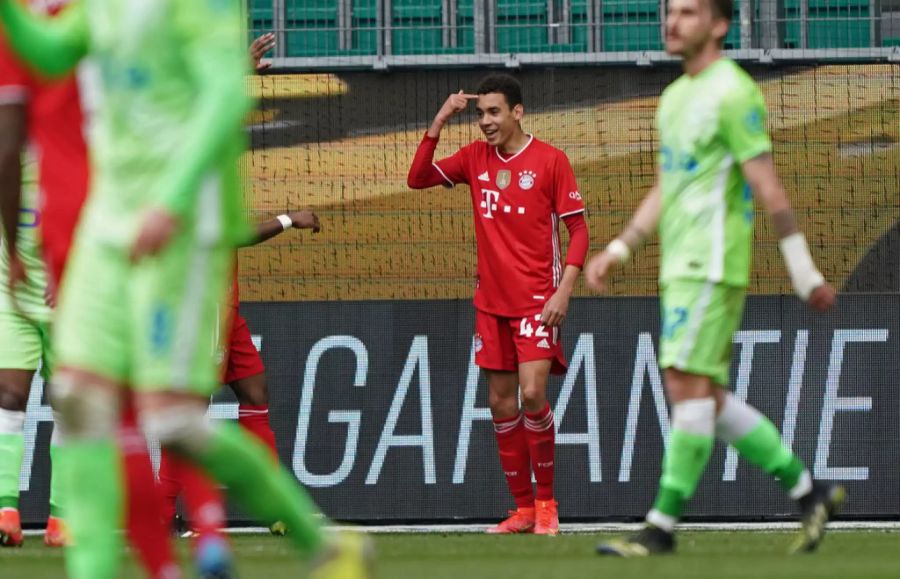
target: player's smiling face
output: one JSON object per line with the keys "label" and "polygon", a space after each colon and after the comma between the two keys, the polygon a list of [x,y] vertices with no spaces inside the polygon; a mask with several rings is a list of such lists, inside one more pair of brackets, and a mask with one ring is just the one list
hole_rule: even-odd
{"label": "player's smiling face", "polygon": [[504,145],[521,132],[520,122],[525,111],[521,104],[511,108],[504,94],[497,93],[480,94],[476,106],[479,127],[485,136],[488,144],[504,149]]}
{"label": "player's smiling face", "polygon": [[700,52],[711,42],[717,42],[727,34],[729,24],[727,20],[714,16],[712,5],[713,0],[669,0],[666,22],[666,51],[670,54],[688,58]]}

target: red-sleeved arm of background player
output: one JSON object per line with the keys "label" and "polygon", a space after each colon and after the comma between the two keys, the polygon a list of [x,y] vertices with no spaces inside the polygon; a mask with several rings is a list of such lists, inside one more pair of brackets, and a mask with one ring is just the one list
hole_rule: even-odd
{"label": "red-sleeved arm of background player", "polygon": [[432,187],[439,185],[448,185],[447,181],[434,165],[434,155],[439,139],[430,137],[426,134],[418,147],[409,172],[407,183],[410,188],[415,189],[422,189]]}
{"label": "red-sleeved arm of background player", "polygon": [[583,212],[564,217],[563,220],[568,230],[570,237],[565,264],[568,265],[573,265],[582,269],[583,267],[589,246],[589,237],[587,225]]}

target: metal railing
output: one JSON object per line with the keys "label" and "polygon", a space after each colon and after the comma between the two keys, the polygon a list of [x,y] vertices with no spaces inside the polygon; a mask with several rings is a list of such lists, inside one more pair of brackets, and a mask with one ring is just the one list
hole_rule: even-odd
{"label": "metal railing", "polygon": [[[251,32],[259,34],[273,29],[279,37],[273,65],[298,69],[369,68],[488,65],[513,67],[542,64],[607,64],[626,63],[649,64],[671,60],[662,50],[666,0],[248,0]],[[900,0],[737,0],[734,22],[726,40],[726,49],[736,59],[769,62],[788,60],[900,61]]]}

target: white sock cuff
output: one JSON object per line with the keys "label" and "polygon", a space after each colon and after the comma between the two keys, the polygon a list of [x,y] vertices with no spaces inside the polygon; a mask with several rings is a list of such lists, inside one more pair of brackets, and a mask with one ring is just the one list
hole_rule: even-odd
{"label": "white sock cuff", "polygon": [[716,421],[716,434],[718,438],[727,444],[731,444],[743,438],[759,425],[764,416],[757,410],[735,396],[731,393],[726,393],[725,400]]}
{"label": "white sock cuff", "polygon": [[67,374],[61,374],[50,383],[52,400],[59,411],[55,416],[56,420],[55,428],[63,429],[61,434],[70,440],[107,440],[114,437],[119,423],[120,402],[119,392],[108,388],[92,388],[81,383],[80,379]]}
{"label": "white sock cuff", "polygon": [[533,432],[542,432],[554,427],[554,416],[551,409],[543,418],[535,420],[530,418],[526,415],[524,417],[525,428]]}
{"label": "white sock cuff", "polygon": [[514,420],[505,420],[501,422],[493,421],[494,431],[499,434],[504,434],[510,432],[518,427],[521,422],[523,421],[523,417],[522,413],[519,413]]}
{"label": "white sock cuff", "polygon": [[672,410],[672,422],[673,430],[679,430],[699,436],[713,436],[715,431],[715,398],[708,398],[690,399],[674,404]]}
{"label": "white sock cuff", "polygon": [[159,441],[163,447],[174,447],[190,454],[196,455],[204,451],[213,433],[212,426],[203,408],[192,404],[187,404],[141,412],[141,424],[147,438]]}
{"label": "white sock cuff", "polygon": [[665,531],[671,533],[673,532],[677,523],[677,519],[653,508],[647,515],[645,519],[647,523]]}
{"label": "white sock cuff", "polygon": [[0,408],[0,434],[14,435],[23,433],[26,413],[22,411],[13,411]]}
{"label": "white sock cuff", "polygon": [[789,494],[790,498],[794,500],[798,500],[812,491],[813,485],[811,473],[805,468],[800,478],[794,487],[790,489]]}

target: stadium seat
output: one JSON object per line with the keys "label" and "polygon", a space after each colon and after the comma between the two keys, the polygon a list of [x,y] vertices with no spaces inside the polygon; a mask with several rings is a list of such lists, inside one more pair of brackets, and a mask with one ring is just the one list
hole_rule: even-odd
{"label": "stadium seat", "polygon": [[660,8],[660,3],[656,0],[611,0],[603,3],[602,7],[603,17],[602,29],[603,41],[603,50],[610,51],[628,51],[659,50],[663,48],[662,28]]}
{"label": "stadium seat", "polygon": [[544,52],[550,49],[548,30],[547,0],[497,0],[496,30],[497,48],[498,53],[515,53]]}
{"label": "stadium seat", "polygon": [[871,32],[870,23],[871,13],[869,0],[785,0],[785,48],[800,48],[801,25],[800,16],[801,2],[807,1],[807,48],[813,49],[832,48],[846,48],[867,47],[871,45]]}
{"label": "stadium seat", "polygon": [[250,19],[250,24],[249,28],[252,36],[256,37],[272,30],[274,26],[274,20],[271,0],[250,0],[248,8]]}
{"label": "stadium seat", "polygon": [[[737,49],[741,48],[740,11],[739,3],[735,3],[732,21],[730,28],[723,45],[726,50]],[[756,5],[756,9],[758,12],[758,2]]]}
{"label": "stadium seat", "polygon": [[[337,3],[332,0],[287,0],[285,9],[286,31],[286,56],[303,57],[349,55],[371,55],[377,52],[378,35],[377,30],[377,0],[354,0],[351,4],[351,37],[350,46],[342,48],[340,42],[340,33]],[[255,0],[260,3],[264,0]]]}
{"label": "stadium seat", "polygon": [[572,0],[571,7],[572,45],[578,50],[587,50],[589,46],[588,39],[591,33],[589,25],[589,4],[590,0]]}
{"label": "stadium seat", "polygon": [[296,57],[323,56],[334,55],[338,53],[338,16],[336,3],[330,0],[287,0],[285,8],[285,20],[286,24],[285,43],[286,55]]}
{"label": "stadium seat", "polygon": [[359,55],[371,55],[377,53],[378,39],[378,7],[377,0],[353,0],[351,7],[351,47],[348,53]]}
{"label": "stadium seat", "polygon": [[607,51],[632,51],[663,50],[662,26],[658,16],[622,17],[613,18],[606,15],[603,25],[603,49]]}
{"label": "stadium seat", "polygon": [[465,52],[470,53],[474,52],[474,11],[473,0],[458,0],[457,9],[457,22],[456,37],[457,47],[460,52]]}
{"label": "stadium seat", "polygon": [[809,10],[808,31],[808,43],[810,48],[844,48],[867,47],[871,45],[870,21],[870,12],[868,3],[864,6],[854,6],[849,4],[860,0],[841,0],[840,8],[815,8],[811,5]]}
{"label": "stadium seat", "polygon": [[443,52],[442,7],[442,0],[392,0],[392,52],[397,55],[414,54],[434,54]]}

